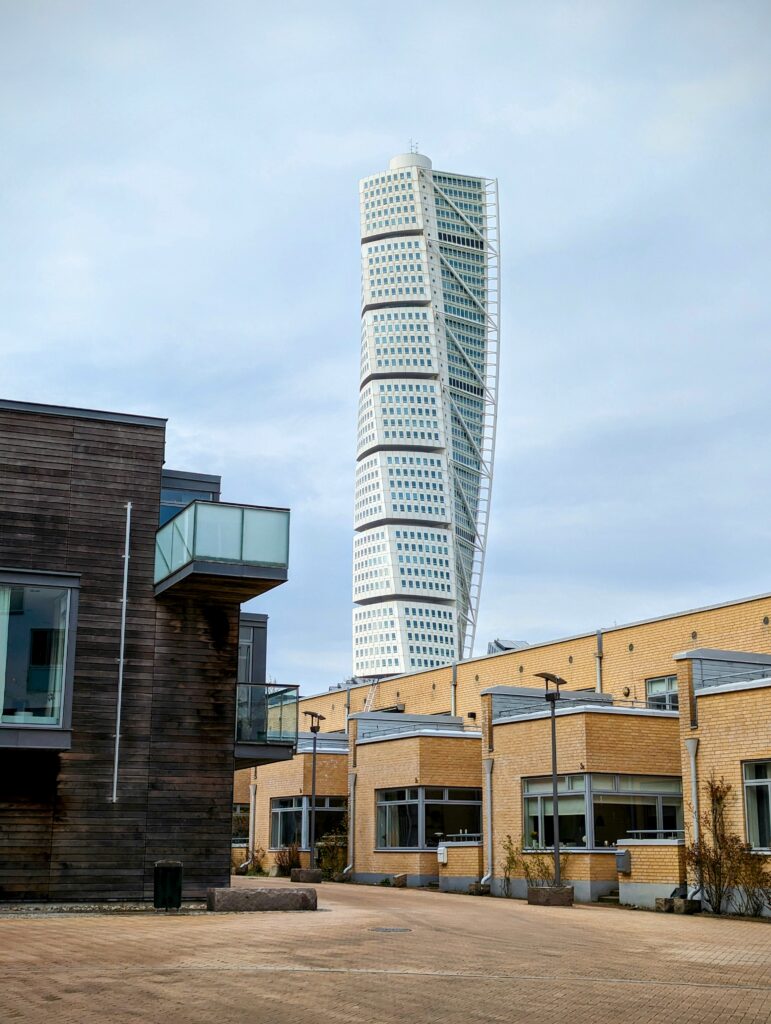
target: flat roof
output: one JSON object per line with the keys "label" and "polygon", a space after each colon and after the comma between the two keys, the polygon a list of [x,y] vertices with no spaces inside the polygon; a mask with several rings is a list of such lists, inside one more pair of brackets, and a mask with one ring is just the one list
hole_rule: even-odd
{"label": "flat roof", "polygon": [[34,414],[106,421],[146,426],[165,427],[168,418],[163,418],[132,414],[74,407],[58,406],[39,403],[0,399],[0,409]]}

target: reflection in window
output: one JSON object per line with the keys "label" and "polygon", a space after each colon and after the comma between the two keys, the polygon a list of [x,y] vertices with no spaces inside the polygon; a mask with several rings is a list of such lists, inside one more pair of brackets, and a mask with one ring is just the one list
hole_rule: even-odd
{"label": "reflection in window", "polygon": [[[560,845],[597,848],[610,847],[634,834],[638,838],[671,837],[679,835],[684,827],[680,777],[628,775],[592,774],[563,776],[558,779],[558,794]],[[524,845],[538,848],[553,846],[553,804],[550,778],[523,779],[525,823]]]}
{"label": "reflection in window", "polygon": [[377,826],[376,839],[378,848],[393,848],[427,849],[437,847],[442,841],[463,841],[465,836],[476,842],[481,831],[481,790],[470,788],[436,787],[415,787],[406,789],[381,790],[377,794]]}
{"label": "reflection in window", "polygon": [[61,720],[67,650],[70,589],[50,586],[19,586],[0,584],[0,699],[2,703],[2,724],[23,725],[60,725]]}
{"label": "reflection in window", "polygon": [[678,710],[679,704],[677,674],[645,679],[647,707],[665,710]]}
{"label": "reflection in window", "polygon": [[[271,799],[271,832],[270,845],[271,849],[279,849],[294,844],[303,849],[308,849],[310,830],[310,805],[311,801],[309,796],[297,796]],[[315,839],[317,843],[332,833],[340,833],[343,828],[347,812],[347,801],[345,797],[333,797],[316,796]]]}
{"label": "reflection in window", "polygon": [[745,800],[747,815],[747,829],[749,844],[756,849],[771,849],[771,761],[746,763],[744,767]]}

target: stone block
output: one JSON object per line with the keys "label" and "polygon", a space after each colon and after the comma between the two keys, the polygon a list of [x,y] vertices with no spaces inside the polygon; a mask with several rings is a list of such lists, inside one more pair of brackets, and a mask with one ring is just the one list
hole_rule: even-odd
{"label": "stone block", "polygon": [[673,899],[673,912],[676,914],[690,915],[702,912],[702,905],[700,900],[680,898]]}
{"label": "stone block", "polygon": [[265,887],[253,888],[212,888],[207,890],[207,910],[215,912],[313,911],[317,909],[317,891],[311,888],[297,889]]}
{"label": "stone block", "polygon": [[527,891],[527,900],[529,904],[540,906],[573,906],[574,891],[572,886],[544,886],[542,887],[529,887]]}
{"label": "stone block", "polygon": [[293,868],[290,872],[290,880],[295,883],[314,884],[320,884],[322,881],[322,872],[320,869],[306,868]]}
{"label": "stone block", "polygon": [[655,901],[655,909],[657,912],[670,913],[674,912],[674,899],[667,897],[657,897]]}
{"label": "stone block", "polygon": [[404,872],[393,876],[392,883],[393,887],[402,888],[406,887],[407,883],[407,876]]}

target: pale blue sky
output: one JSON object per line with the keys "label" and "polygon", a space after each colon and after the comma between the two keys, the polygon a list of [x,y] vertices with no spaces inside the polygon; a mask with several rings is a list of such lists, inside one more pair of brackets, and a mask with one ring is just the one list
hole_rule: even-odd
{"label": "pale blue sky", "polygon": [[771,7],[765,0],[608,2],[431,2],[409,5],[319,2],[0,0],[0,396],[169,416],[168,466],[222,474],[224,498],[292,506],[291,581],[258,604],[270,614],[269,671],[280,680],[319,690],[350,673],[350,549],[359,338],[358,178],[381,168],[414,137],[437,168],[500,178],[503,262],[502,361],[498,456],[478,649],[494,636],[539,640],[771,589],[770,371],[771,281]]}

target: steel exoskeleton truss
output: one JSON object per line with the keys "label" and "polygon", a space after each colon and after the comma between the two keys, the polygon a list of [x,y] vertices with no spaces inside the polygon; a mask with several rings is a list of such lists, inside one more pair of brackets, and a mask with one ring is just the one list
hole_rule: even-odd
{"label": "steel exoskeleton truss", "polygon": [[[482,179],[484,183],[484,225],[481,229],[470,221],[446,193],[433,181],[433,188],[453,209],[482,243],[485,256],[485,301],[481,302],[471,289],[440,252],[438,243],[429,238],[428,244],[441,264],[463,290],[472,305],[483,314],[485,328],[484,367],[481,374],[449,325],[443,309],[436,304],[437,321],[444,332],[447,350],[456,354],[480,388],[483,407],[481,433],[476,439],[469,428],[457,401],[463,396],[451,386],[447,364],[443,359],[441,369],[446,429],[448,440],[448,469],[451,489],[456,503],[473,526],[473,550],[470,567],[463,557],[461,538],[456,534],[456,583],[458,590],[458,658],[468,658],[473,654],[489,524],[493,479],[494,454],[496,437],[499,366],[500,276],[499,221],[497,179]],[[467,468],[458,460],[451,442],[453,421],[459,425],[479,462],[479,487],[476,495],[468,496],[461,479],[461,472]]]}

